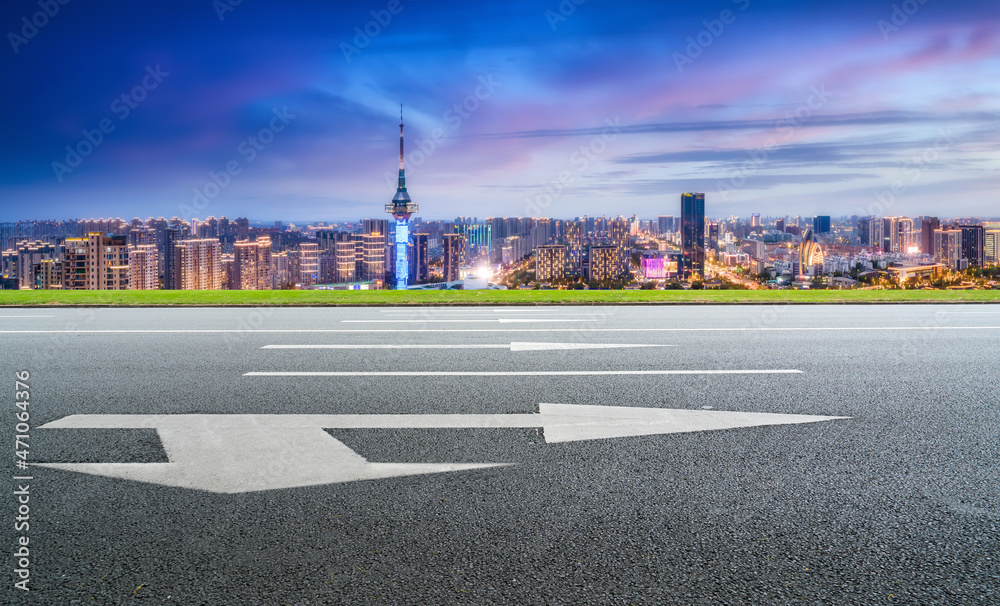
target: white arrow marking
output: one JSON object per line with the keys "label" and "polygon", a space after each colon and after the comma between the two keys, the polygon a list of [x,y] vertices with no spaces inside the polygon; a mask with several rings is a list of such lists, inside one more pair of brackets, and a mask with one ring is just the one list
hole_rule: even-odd
{"label": "white arrow marking", "polygon": [[260,349],[507,349],[514,351],[582,350],[587,349],[625,348],[656,347],[675,347],[675,345],[647,344],[616,344],[594,343],[560,343],[538,342],[513,342],[509,344],[313,344],[267,345]]}
{"label": "white arrow marking", "polygon": [[324,429],[501,428],[542,428],[547,443],[717,430],[757,426],[808,423],[850,418],[840,417],[556,404],[539,404],[539,414],[430,415],[72,415],[41,426],[46,429],[75,428],[156,428],[170,461],[166,463],[42,463],[37,465],[82,473],[220,493],[236,493],[496,467],[505,463],[459,464],[370,463],[324,431]]}
{"label": "white arrow marking", "polygon": [[247,372],[242,376],[271,377],[369,377],[373,376],[428,377],[476,377],[499,376],[618,376],[641,375],[752,375],[775,374],[805,374],[800,370],[638,370],[636,371],[387,371],[383,372],[375,371],[309,371]]}

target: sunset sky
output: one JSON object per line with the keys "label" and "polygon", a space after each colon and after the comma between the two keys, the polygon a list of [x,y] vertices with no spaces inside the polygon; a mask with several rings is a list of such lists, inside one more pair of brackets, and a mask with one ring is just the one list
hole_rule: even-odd
{"label": "sunset sky", "polygon": [[405,106],[408,186],[425,219],[470,216],[678,215],[680,192],[705,191],[708,215],[1000,215],[1000,12],[995,1],[819,2],[749,0],[702,2],[565,1],[464,3],[423,0],[376,0],[369,2],[218,0],[143,2],[68,2],[49,17],[37,1],[10,0],[0,7],[3,146],[0,164],[0,220],[211,215],[285,221],[346,220],[381,215],[395,188],[400,103]]}

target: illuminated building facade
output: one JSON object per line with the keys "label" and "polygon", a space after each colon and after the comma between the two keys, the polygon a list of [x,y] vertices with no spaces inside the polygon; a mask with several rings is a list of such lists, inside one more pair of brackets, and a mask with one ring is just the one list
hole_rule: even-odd
{"label": "illuminated building facade", "polygon": [[140,244],[129,248],[129,288],[133,290],[154,290],[159,288],[158,269],[158,252],[155,244]]}
{"label": "illuminated building facade", "polygon": [[253,241],[239,241],[234,244],[234,261],[233,282],[230,287],[235,290],[267,290],[272,288],[272,261],[271,242],[269,238],[263,237]]}
{"label": "illuminated building facade", "polygon": [[219,241],[214,239],[202,239],[184,240],[176,243],[174,249],[175,258],[173,264],[175,272],[177,290],[217,290],[222,288],[223,275],[221,263],[221,245]]}
{"label": "illuminated building facade", "polygon": [[601,245],[599,246],[591,246],[589,249],[590,264],[589,275],[590,280],[599,282],[607,280],[614,280],[623,276],[623,267],[621,263],[619,247],[612,245]]}
{"label": "illuminated building facade", "polygon": [[65,239],[63,289],[82,290],[123,290],[128,288],[129,272],[127,236],[107,236],[98,232],[91,232],[86,237]]}
{"label": "illuminated building facade", "polygon": [[564,279],[566,275],[565,271],[566,267],[567,257],[566,253],[567,249],[565,245],[546,245],[536,248],[536,280],[542,281],[557,280]]}

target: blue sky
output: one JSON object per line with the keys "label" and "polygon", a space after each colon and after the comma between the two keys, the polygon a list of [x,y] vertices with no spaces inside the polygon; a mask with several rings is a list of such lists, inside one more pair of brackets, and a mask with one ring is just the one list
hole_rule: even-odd
{"label": "blue sky", "polygon": [[994,2],[794,2],[750,0],[703,2],[550,1],[475,4],[419,0],[357,2],[212,0],[137,3],[15,0],[0,9],[5,42],[0,78],[4,84],[0,170],[0,221],[34,218],[245,216],[261,220],[340,220],[379,215],[395,189],[399,103],[405,104],[408,187],[424,218],[677,214],[681,191],[705,191],[709,215],[798,214],[1000,215],[997,192],[1000,175],[1000,14]]}

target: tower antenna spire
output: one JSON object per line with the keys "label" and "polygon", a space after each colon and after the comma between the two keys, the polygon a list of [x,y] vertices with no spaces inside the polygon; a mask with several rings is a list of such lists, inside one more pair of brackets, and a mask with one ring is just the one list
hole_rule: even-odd
{"label": "tower antenna spire", "polygon": [[403,106],[401,103],[400,128],[400,170],[404,170],[404,162],[403,139]]}

